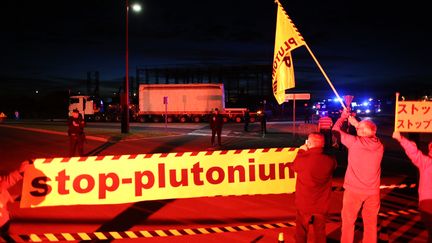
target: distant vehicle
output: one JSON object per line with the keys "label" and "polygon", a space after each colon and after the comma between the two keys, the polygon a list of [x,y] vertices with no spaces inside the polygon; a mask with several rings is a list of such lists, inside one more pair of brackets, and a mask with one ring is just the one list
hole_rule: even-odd
{"label": "distant vehicle", "polygon": [[[245,108],[225,108],[223,113],[224,117],[224,122],[226,122],[233,121],[237,123],[244,122],[244,116],[247,109]],[[249,111],[250,119],[249,117],[249,122],[252,123],[256,122],[258,118],[259,114],[260,113]]]}
{"label": "distant vehicle", "polygon": [[315,103],[314,104],[312,108],[315,112],[315,115],[319,116],[319,117],[327,115],[333,119],[334,120],[340,117],[340,113],[342,109],[341,105],[339,101],[334,99],[329,99],[325,100],[319,101]]}
{"label": "distant vehicle", "polygon": [[69,116],[71,116],[72,110],[76,109],[82,114],[87,121],[121,121],[121,108],[119,104],[113,103],[108,104],[99,98],[85,95],[76,95],[69,98]]}
{"label": "distant vehicle", "polygon": [[358,114],[359,115],[375,115],[381,113],[381,101],[377,99],[369,98],[370,99],[364,101],[360,103],[356,102],[352,102],[351,107],[352,105],[352,110]]}
{"label": "distant vehicle", "polygon": [[[247,108],[225,108],[224,84],[139,84],[139,106],[136,115],[136,119],[141,122],[149,122],[147,121],[159,122],[165,120],[165,114],[168,122],[186,122],[190,121],[195,122],[207,121],[208,117],[215,108],[218,108],[223,116],[225,122],[233,121],[238,122],[244,121],[244,114]],[[256,118],[256,114],[250,111],[250,122],[255,122]]]}
{"label": "distant vehicle", "polygon": [[[377,99],[370,98],[360,103],[357,101],[352,101],[350,107],[353,112],[360,116],[365,115],[370,115],[368,116],[379,114],[381,111],[381,100]],[[329,99],[317,102],[312,106],[316,114],[322,116],[325,114],[336,120],[339,116],[340,118],[340,113],[343,109],[340,104],[340,102],[336,99]]]}
{"label": "distant vehicle", "polygon": [[[225,108],[224,88],[223,84],[140,84],[138,104],[130,104],[129,108],[131,120],[141,122],[164,122],[166,117],[167,122],[198,122],[207,121],[209,116],[214,109],[218,108],[223,116],[225,122],[235,122],[239,123],[244,121],[244,115],[247,109],[245,108]],[[70,97],[69,108],[69,116],[75,108],[88,120],[99,121],[121,121],[121,105],[113,103],[108,104],[101,99],[89,96],[81,95]],[[250,112],[250,123],[257,121],[257,116],[256,112]]]}

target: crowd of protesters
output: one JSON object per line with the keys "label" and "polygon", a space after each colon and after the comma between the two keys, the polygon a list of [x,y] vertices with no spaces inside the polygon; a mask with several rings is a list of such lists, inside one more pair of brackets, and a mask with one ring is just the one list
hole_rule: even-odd
{"label": "crowd of protesters", "polygon": [[[361,212],[363,227],[362,242],[378,242],[378,215],[381,203],[380,190],[381,164],[384,152],[384,147],[380,139],[376,136],[377,130],[376,124],[370,120],[361,120],[345,108],[335,123],[325,114],[319,119],[317,132],[310,133],[305,144],[301,146],[293,164],[293,168],[297,174],[295,202],[297,211],[296,216],[296,242],[308,242],[307,238],[309,226],[314,228],[314,242],[326,242],[325,221],[328,213],[333,171],[336,165],[333,153],[329,153],[328,148],[344,148],[347,153],[347,167],[345,173],[343,185],[344,190],[343,194],[341,214],[341,231],[340,242],[345,243],[354,242],[355,223]],[[398,141],[411,161],[419,169],[419,202],[418,206],[422,221],[428,233],[428,243],[432,243],[432,141],[428,145],[428,153],[424,154],[417,147],[416,143],[403,136],[398,132],[393,132],[393,138]]]}
{"label": "crowd of protesters", "polygon": [[[315,242],[326,242],[325,231],[325,221],[329,208],[332,174],[336,166],[334,158],[324,152],[324,148],[329,148],[332,144],[332,134],[336,133],[341,144],[346,147],[348,154],[348,163],[343,183],[344,191],[341,215],[342,220],[341,235],[341,242],[354,242],[354,227],[360,210],[362,215],[364,227],[363,242],[377,242],[377,222],[380,205],[380,188],[381,162],[384,151],[384,146],[376,136],[377,126],[370,120],[359,121],[352,116],[348,110],[344,110],[334,125],[331,119],[324,115],[318,122],[318,132],[310,134],[305,145],[301,146],[293,166],[297,173],[296,192],[297,217],[296,224],[296,242],[307,242],[307,231],[309,224],[313,224],[315,235]],[[343,126],[347,123],[356,129],[355,135],[349,133]],[[308,203],[314,203],[316,211],[312,211],[307,208]]]}
{"label": "crowd of protesters", "polygon": [[[378,215],[381,203],[380,190],[381,164],[384,152],[384,147],[377,135],[377,125],[370,120],[360,120],[352,114],[349,110],[345,109],[335,123],[325,115],[319,119],[317,131],[309,134],[305,143],[300,147],[292,167],[297,174],[295,199],[296,213],[296,226],[295,241],[304,243],[308,242],[309,225],[314,228],[314,242],[326,242],[326,222],[331,203],[332,183],[333,174],[337,167],[337,163],[334,154],[328,153],[328,148],[335,147],[334,138],[338,140],[339,144],[345,148],[347,153],[347,166],[344,177],[343,186],[344,190],[343,194],[341,214],[341,230],[340,243],[354,243],[355,224],[361,212],[363,227],[362,243],[377,242],[378,230]],[[428,153],[424,154],[418,149],[417,144],[396,131],[391,135],[401,146],[410,160],[419,169],[418,206],[422,221],[428,233],[428,243],[432,243],[432,141],[428,145]],[[5,240],[9,239],[8,231],[10,224],[10,218],[7,205],[12,199],[7,190],[21,179],[28,163],[24,162],[19,169],[0,177],[0,236]],[[68,122],[71,152],[70,156],[74,156],[77,149],[79,156],[83,156],[82,144],[85,138],[79,139],[85,124],[78,111],[74,111]],[[212,146],[221,146],[221,133],[223,125],[223,118],[216,108],[210,118],[210,126],[212,130],[211,142]],[[262,130],[265,136],[265,117],[263,117],[264,123]],[[243,130],[248,131],[246,124]]]}

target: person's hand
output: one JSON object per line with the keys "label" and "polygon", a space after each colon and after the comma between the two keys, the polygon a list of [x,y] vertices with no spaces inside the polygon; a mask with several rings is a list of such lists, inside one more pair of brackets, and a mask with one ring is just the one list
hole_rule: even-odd
{"label": "person's hand", "polygon": [[27,161],[25,161],[21,163],[19,170],[20,173],[22,173],[26,170],[29,165],[29,162]]}
{"label": "person's hand", "polygon": [[302,145],[298,148],[301,150],[307,151],[308,150],[308,146],[305,144]]}
{"label": "person's hand", "polygon": [[356,117],[350,116],[348,118],[348,122],[353,126],[354,126],[356,129],[359,123],[355,118]]}
{"label": "person's hand", "polygon": [[308,140],[306,140],[304,144],[300,146],[300,149],[306,151],[309,149],[308,142]]}
{"label": "person's hand", "polygon": [[349,117],[350,113],[347,109],[344,109],[341,114],[341,118],[344,118],[345,119]]}
{"label": "person's hand", "polygon": [[395,131],[394,131],[392,135],[392,136],[395,140],[400,141],[402,137],[400,133],[401,132]]}

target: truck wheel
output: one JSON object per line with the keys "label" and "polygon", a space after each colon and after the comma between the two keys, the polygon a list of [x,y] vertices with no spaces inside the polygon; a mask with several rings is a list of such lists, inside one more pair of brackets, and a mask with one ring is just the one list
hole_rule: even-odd
{"label": "truck wheel", "polygon": [[229,122],[229,118],[227,117],[223,117],[223,122],[225,123]]}
{"label": "truck wheel", "polygon": [[201,117],[197,116],[195,116],[194,118],[193,116],[193,120],[196,124],[197,123],[201,122]]}
{"label": "truck wheel", "polygon": [[159,123],[161,119],[159,118],[161,117],[155,116],[153,118],[153,122],[155,123]]}
{"label": "truck wheel", "polygon": [[106,115],[105,117],[105,121],[109,122],[112,121],[112,116],[110,115]]}
{"label": "truck wheel", "polygon": [[144,116],[140,116],[138,119],[139,122],[141,123],[145,123],[146,122],[146,118]]}
{"label": "truck wheel", "polygon": [[95,115],[94,119],[96,122],[100,122],[102,120],[102,116],[98,114],[96,115]]}
{"label": "truck wheel", "polygon": [[241,117],[235,117],[235,122],[237,123],[241,123],[242,121]]}
{"label": "truck wheel", "polygon": [[253,123],[256,122],[256,118],[252,117],[251,117],[249,121],[251,122],[249,123]]}
{"label": "truck wheel", "polygon": [[179,118],[179,120],[181,123],[185,123],[187,120],[188,119],[184,116],[183,116]]}
{"label": "truck wheel", "polygon": [[167,123],[172,123],[174,120],[174,118],[170,116],[168,116],[167,119]]}

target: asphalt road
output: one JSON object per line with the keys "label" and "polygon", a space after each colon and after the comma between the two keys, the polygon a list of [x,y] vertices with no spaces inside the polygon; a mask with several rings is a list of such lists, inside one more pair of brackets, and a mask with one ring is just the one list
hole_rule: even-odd
{"label": "asphalt road", "polygon": [[[131,238],[125,231],[154,231],[155,236],[145,240],[151,242],[277,242],[279,232],[284,234],[285,242],[293,242],[294,228],[287,223],[295,221],[294,194],[268,195],[215,197],[152,201],[124,204],[90,206],[86,205],[50,207],[29,209],[20,209],[17,201],[11,204],[12,217],[11,234],[16,239],[22,239],[21,235],[27,236],[35,235],[69,233],[75,237],[80,232],[122,232],[120,236],[124,238]],[[167,128],[162,124],[130,124],[135,131],[148,131],[163,130],[172,135],[107,141],[94,139],[89,139],[85,145],[85,152],[87,156],[200,151],[209,149],[210,141],[210,131],[206,124],[168,124]],[[68,148],[68,140],[64,133],[55,134],[16,129],[0,125],[0,157],[1,169],[7,171],[18,167],[21,161],[32,158],[66,157]],[[382,204],[380,222],[387,224],[384,228],[391,242],[425,242],[426,233],[415,210],[417,205],[417,187],[412,188],[383,188],[382,193]],[[291,124],[283,122],[269,122],[267,135],[263,138],[260,132],[259,123],[251,124],[252,131],[248,133],[242,132],[242,124],[227,124],[224,128],[221,149],[234,149],[288,147],[298,146],[305,140],[302,134],[296,137],[292,135]],[[375,119],[380,129],[379,137],[383,140],[386,151],[382,166],[382,185],[391,185],[397,186],[404,184],[416,186],[417,172],[395,142],[389,136],[392,130],[392,121],[385,119]],[[341,187],[346,163],[344,152],[336,152],[339,163],[335,176],[331,215],[327,225],[328,239],[336,243],[340,233]],[[119,124],[88,124],[103,129],[118,129],[120,134]],[[173,228],[179,230],[180,236],[159,236],[172,232]],[[116,239],[117,235],[111,236],[107,239]],[[60,121],[54,125],[64,126]],[[19,186],[11,191],[18,192]],[[133,239],[138,242],[144,238]],[[132,241],[132,239],[124,239],[121,241]],[[358,234],[362,233],[359,226]]]}

